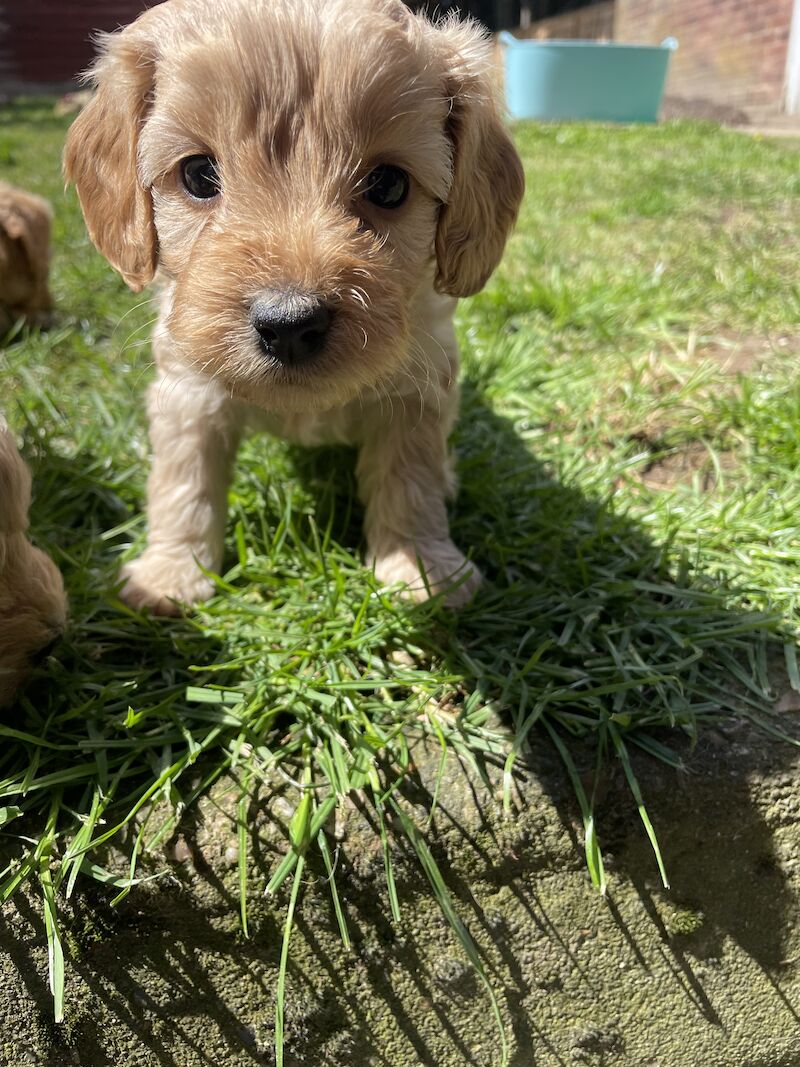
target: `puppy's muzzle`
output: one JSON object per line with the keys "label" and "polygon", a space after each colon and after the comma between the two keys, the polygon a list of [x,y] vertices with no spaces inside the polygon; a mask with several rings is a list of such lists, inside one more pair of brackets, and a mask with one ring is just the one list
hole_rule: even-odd
{"label": "puppy's muzzle", "polygon": [[251,309],[251,323],[258,336],[263,352],[272,359],[286,366],[301,364],[315,357],[323,348],[331,324],[332,312],[317,296],[294,289],[281,290],[268,290],[262,293]]}

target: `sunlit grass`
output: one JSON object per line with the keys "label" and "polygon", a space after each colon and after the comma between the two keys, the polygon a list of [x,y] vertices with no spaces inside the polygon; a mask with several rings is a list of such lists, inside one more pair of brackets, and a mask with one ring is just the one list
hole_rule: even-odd
{"label": "sunlit grass", "polygon": [[[457,618],[435,604],[416,608],[379,589],[360,561],[360,520],[348,451],[298,452],[262,437],[244,445],[231,494],[226,561],[216,597],[183,621],[153,620],[128,611],[114,595],[119,560],[143,541],[142,503],[148,450],[141,396],[151,370],[147,337],[153,306],[128,293],[89,245],[75,200],[62,194],[58,159],[64,128],[44,102],[8,110],[0,126],[0,155],[7,178],[51,197],[56,207],[53,283],[59,314],[52,331],[20,334],[1,351],[4,404],[35,471],[34,533],[65,571],[73,615],[69,632],[0,727],[0,822],[3,826],[2,899],[28,884],[42,893],[56,1015],[66,995],[57,903],[93,877],[117,900],[135,889],[142,855],[155,853],[186,809],[221,775],[231,774],[241,790],[235,818],[242,930],[247,935],[248,791],[287,775],[297,799],[288,849],[263,889],[289,892],[277,993],[276,1044],[281,1058],[286,968],[307,854],[321,853],[342,940],[350,939],[328,836],[334,810],[354,794],[371,804],[383,847],[386,901],[394,923],[403,923],[390,842],[406,837],[450,926],[481,978],[499,1023],[493,986],[400,784],[413,769],[412,744],[426,734],[446,760],[453,751],[479,772],[482,759],[504,764],[506,810],[518,758],[533,736],[549,737],[562,756],[582,813],[589,875],[603,889],[602,835],[591,790],[573,760],[574,739],[595,737],[598,763],[620,760],[667,882],[670,856],[660,854],[630,755],[635,748],[677,767],[704,722],[738,712],[775,731],[773,650],[785,655],[789,682],[800,687],[796,658],[800,428],[797,151],[697,125],[626,131],[585,127],[517,128],[530,190],[504,265],[483,294],[464,304],[458,319],[465,357],[464,411],[455,437],[462,488],[453,516],[454,535],[487,573],[486,587]],[[126,869],[105,866],[103,847],[127,830],[132,841]],[[647,473],[684,454],[694,457],[685,476],[655,484]],[[726,357],[744,342],[759,355],[739,376],[726,369]]]}

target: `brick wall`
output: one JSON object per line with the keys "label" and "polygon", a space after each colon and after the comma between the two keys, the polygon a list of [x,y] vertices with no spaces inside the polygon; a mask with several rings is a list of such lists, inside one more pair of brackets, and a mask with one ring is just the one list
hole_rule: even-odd
{"label": "brick wall", "polygon": [[547,39],[612,39],[614,32],[614,21],[615,5],[614,0],[606,0],[583,8],[531,22],[524,30],[515,31],[515,36]]}
{"label": "brick wall", "polygon": [[74,82],[78,74],[88,66],[95,53],[90,37],[97,30],[113,30],[133,20],[144,8],[153,6],[159,0],[0,0],[0,91],[11,92],[43,86],[66,86]]}
{"label": "brick wall", "polygon": [[[145,9],[156,5],[161,0],[0,0],[0,94],[69,86],[75,83],[78,75],[88,66],[94,55],[91,37],[98,30],[108,31],[126,25]],[[426,10],[438,15],[452,8],[480,19],[491,29],[518,26],[520,14],[519,0],[407,0],[413,8]]]}
{"label": "brick wall", "polygon": [[667,36],[675,36],[681,45],[672,58],[666,93],[673,100],[714,105],[740,111],[757,118],[779,113],[781,109],[793,0],[616,0],[615,39],[625,42],[658,43]]}

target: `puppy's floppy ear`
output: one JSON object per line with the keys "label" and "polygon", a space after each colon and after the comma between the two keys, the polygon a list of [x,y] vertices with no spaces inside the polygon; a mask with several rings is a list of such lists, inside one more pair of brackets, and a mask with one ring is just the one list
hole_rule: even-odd
{"label": "puppy's floppy ear", "polygon": [[147,15],[119,33],[106,35],[102,40],[103,53],[92,69],[90,77],[97,87],[95,94],[69,129],[64,156],[64,172],[68,181],[75,184],[90,236],[94,244],[135,292],[153,280],[157,262],[157,244],[150,191],[141,184],[137,170],[138,137],[147,114],[155,76],[156,48],[153,35],[146,32]]}
{"label": "puppy's floppy ear", "polygon": [[435,244],[438,269],[435,283],[438,290],[458,297],[471,295],[482,288],[499,262],[509,233],[515,221],[524,191],[524,176],[519,156],[504,126],[498,101],[498,87],[490,44],[477,24],[448,18],[433,30],[440,58],[444,65],[445,89],[451,105],[447,128],[453,144],[453,179],[447,202],[441,210]]}

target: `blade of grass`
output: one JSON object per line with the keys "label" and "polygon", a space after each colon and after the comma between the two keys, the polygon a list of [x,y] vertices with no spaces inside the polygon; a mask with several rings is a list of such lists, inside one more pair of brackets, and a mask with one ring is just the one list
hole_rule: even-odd
{"label": "blade of grass", "polygon": [[657,836],[648,815],[639,784],[631,765],[627,749],[616,728],[613,723],[609,723],[608,729],[615,749],[622,765],[627,780],[635,801],[642,822],[654,852],[662,882],[665,888],[670,887]]}
{"label": "blade of grass", "polygon": [[324,830],[320,830],[317,836],[317,842],[326,870],[328,884],[330,888],[333,906],[339,928],[341,940],[345,949],[350,951],[351,945],[349,931],[337,888],[335,876],[335,862],[332,861],[329,848]]}
{"label": "blade of grass", "polygon": [[442,913],[459,941],[487,993],[496,1025],[500,1047],[499,1067],[507,1067],[508,1063],[509,1049],[505,1029],[495,991],[487,974],[475,943],[467,928],[456,911],[440,870],[427,844],[414,823],[403,810],[396,798],[392,797],[390,804],[406,836],[411,843],[430,884]]}
{"label": "blade of grass", "polygon": [[48,950],[49,987],[53,998],[54,1023],[62,1023],[64,1016],[64,958],[59,925],[56,896],[50,867],[56,838],[56,831],[61,802],[60,794],[56,793],[52,800],[51,808],[40,851],[38,872],[43,898],[43,908]]}
{"label": "blade of grass", "polygon": [[594,816],[576,767],[568,750],[559,736],[557,730],[544,718],[544,725],[566,768],[580,807],[584,825],[584,846],[587,865],[592,883],[604,896],[607,889],[605,870],[597,837]]}
{"label": "blade of grass", "polygon": [[249,797],[250,776],[245,774],[242,781],[241,792],[237,804],[237,827],[238,855],[237,859],[241,926],[244,937],[249,939],[249,935],[247,915],[247,893],[248,873],[247,864],[248,842],[248,833],[247,812]]}
{"label": "blade of grass", "polygon": [[275,1004],[275,1047],[276,1067],[283,1067],[284,1060],[285,984],[290,942],[294,921],[294,916],[302,880],[305,858],[302,854],[298,856],[284,925]]}

